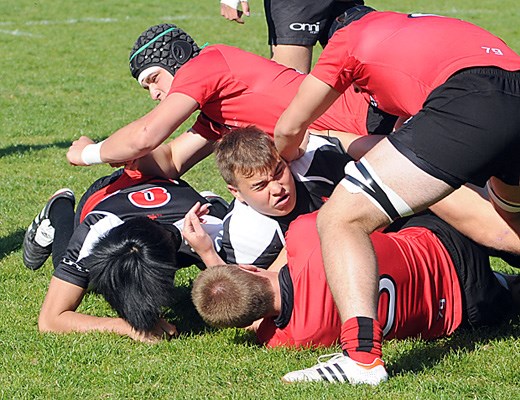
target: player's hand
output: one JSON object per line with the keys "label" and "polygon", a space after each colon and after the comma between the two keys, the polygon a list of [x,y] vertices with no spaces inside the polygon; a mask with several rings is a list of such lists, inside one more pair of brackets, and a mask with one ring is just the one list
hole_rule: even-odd
{"label": "player's hand", "polygon": [[[243,24],[244,20],[242,19],[242,15],[250,16],[249,5],[247,1],[240,1],[241,6],[242,10],[238,10],[238,5],[239,1],[236,1],[236,6],[234,1],[228,1],[224,2],[221,2],[220,7],[220,12],[221,16],[222,16],[228,20],[238,22],[236,23]],[[233,2],[233,5],[228,4]]]}
{"label": "player's hand", "polygon": [[79,139],[75,140],[69,148],[67,155],[67,159],[71,165],[80,166],[86,166],[82,159],[82,152],[85,147],[90,144],[96,143],[91,139],[85,136],[81,136]]}
{"label": "player's hand", "polygon": [[140,332],[132,329],[130,336],[132,339],[146,343],[155,344],[162,340],[170,340],[178,336],[178,332],[175,325],[169,323],[165,319],[161,318],[156,325],[152,331],[144,332]]}
{"label": "player's hand", "polygon": [[202,225],[201,217],[205,215],[209,212],[207,203],[202,206],[198,201],[188,212],[185,216],[182,234],[185,240],[190,247],[202,257],[206,253],[214,251],[213,243],[211,238],[203,228]]}

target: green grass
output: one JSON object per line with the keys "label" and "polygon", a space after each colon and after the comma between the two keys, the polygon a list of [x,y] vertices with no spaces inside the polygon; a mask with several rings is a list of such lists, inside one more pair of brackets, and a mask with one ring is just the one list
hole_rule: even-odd
{"label": "green grass", "polygon": [[[0,4],[0,139],[0,398],[100,398],[104,399],[147,398],[325,399],[334,398],[442,399],[476,398],[483,399],[520,398],[520,323],[517,319],[496,329],[457,333],[453,337],[433,342],[414,340],[386,342],[383,348],[392,380],[377,388],[314,384],[282,385],[278,378],[288,371],[314,364],[317,356],[337,349],[314,351],[265,350],[252,344],[250,335],[240,330],[207,331],[189,306],[188,287],[197,270],[191,268],[178,275],[179,301],[171,316],[184,333],[180,339],[152,346],[109,334],[40,335],[37,329],[37,317],[52,271],[50,261],[36,273],[22,267],[20,246],[25,228],[53,191],[66,185],[81,194],[94,179],[111,171],[110,167],[73,168],[66,163],[65,154],[70,143],[82,133],[100,140],[153,107],[153,103],[130,76],[127,65],[128,54],[135,39],[148,26],[162,22],[175,22],[192,34],[199,43],[229,43],[268,57],[265,22],[261,0],[251,0],[253,13],[244,26],[228,23],[219,17],[217,0],[177,1],[97,0],[86,1],[44,0],[3,0]],[[518,0],[473,1],[379,0],[371,3],[375,8],[438,13],[463,18],[489,29],[504,39],[516,50],[520,50]],[[207,189],[228,196],[210,158],[197,166],[185,178],[199,190]],[[103,299],[89,294],[81,306],[81,311],[102,316],[113,313]]]}

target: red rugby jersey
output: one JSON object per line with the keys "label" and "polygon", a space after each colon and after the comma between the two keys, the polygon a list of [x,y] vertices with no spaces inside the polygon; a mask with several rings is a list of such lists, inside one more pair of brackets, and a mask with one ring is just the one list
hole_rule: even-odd
{"label": "red rugby jersey", "polygon": [[394,115],[403,116],[412,116],[420,110],[426,98],[431,92],[456,72],[465,68],[479,66],[495,66],[511,71],[520,69],[520,57],[499,38],[477,26],[461,20],[447,17],[389,12],[372,12],[339,30],[334,34],[311,73],[315,77],[342,92],[353,83],[371,95],[380,109]]}
{"label": "red rugby jersey", "polygon": [[[378,307],[378,314],[385,338],[421,337],[427,339],[451,334],[462,322],[462,303],[460,285],[455,269],[447,251],[437,237],[430,231],[424,228],[412,227],[393,233],[385,234],[377,232],[371,235],[378,261],[380,277],[380,295]],[[277,328],[272,318],[265,318],[257,332],[258,340],[270,347],[285,346],[328,346],[339,341],[341,321],[326,281],[317,231],[315,225],[316,212],[299,217],[290,227],[286,238],[288,257],[288,266],[293,286],[294,295],[293,310],[288,324],[282,328]]]}
{"label": "red rugby jersey", "polygon": [[[231,128],[255,125],[272,137],[276,122],[296,94],[297,90],[305,75],[287,67],[257,55],[234,47],[223,45],[213,45],[207,47],[196,57],[191,60],[176,73],[169,93],[182,93],[199,102],[201,113],[192,129],[209,140],[217,140]],[[367,135],[366,122],[368,107],[368,97],[356,93],[352,90],[345,92],[324,115],[312,124],[309,128],[323,130],[328,129],[356,133],[362,135]]]}

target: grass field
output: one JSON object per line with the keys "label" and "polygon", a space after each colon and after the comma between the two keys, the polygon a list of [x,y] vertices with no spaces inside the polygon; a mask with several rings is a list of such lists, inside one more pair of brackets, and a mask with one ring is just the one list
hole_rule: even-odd
{"label": "grass field", "polygon": [[[49,196],[59,187],[69,187],[80,195],[94,179],[111,171],[110,167],[73,168],[66,163],[65,154],[70,143],[82,133],[100,140],[153,107],[153,103],[130,76],[127,64],[129,51],[138,35],[149,26],[163,22],[174,22],[189,32],[200,43],[228,43],[268,57],[263,9],[261,0],[251,0],[252,14],[244,26],[229,23],[220,18],[217,0],[158,0],[154,2],[131,0],[1,0],[0,5],[0,320],[0,399],[48,398],[59,399],[82,398],[110,399],[133,398],[197,399],[201,398],[266,399],[354,399],[377,398],[387,399],[441,398],[520,399],[520,321],[516,319],[496,329],[460,332],[449,338],[433,342],[414,340],[385,342],[384,351],[391,378],[389,382],[376,388],[321,384],[283,385],[279,379],[287,371],[313,365],[319,354],[334,352],[337,348],[314,351],[265,350],[256,346],[246,332],[232,329],[217,331],[206,329],[188,305],[188,285],[197,272],[193,267],[178,275],[179,304],[172,313],[172,318],[183,332],[181,338],[155,345],[147,345],[111,334],[40,335],[37,329],[37,316],[53,270],[50,261],[37,273],[24,269],[21,260],[21,246],[24,230]],[[370,4],[379,9],[429,12],[459,17],[483,26],[506,40],[515,50],[520,51],[519,8],[517,0],[469,1],[375,0]],[[210,189],[229,198],[210,158],[189,172],[186,179],[199,190]],[[112,314],[101,297],[90,295],[82,302],[81,311],[98,315]],[[507,268],[495,260],[496,268]]]}

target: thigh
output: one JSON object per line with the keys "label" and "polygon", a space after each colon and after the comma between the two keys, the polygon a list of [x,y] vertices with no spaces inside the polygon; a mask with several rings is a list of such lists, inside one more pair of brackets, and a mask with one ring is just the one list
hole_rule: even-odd
{"label": "thigh", "polygon": [[[386,193],[392,192],[405,203],[414,213],[425,209],[454,190],[444,182],[424,172],[404,156],[385,138],[380,142],[363,157],[372,170],[372,179],[385,189]],[[327,208],[333,209],[341,223],[359,223],[368,232],[387,225],[390,221],[383,209],[374,198],[353,187],[344,179],[337,187],[330,199],[326,204]]]}

